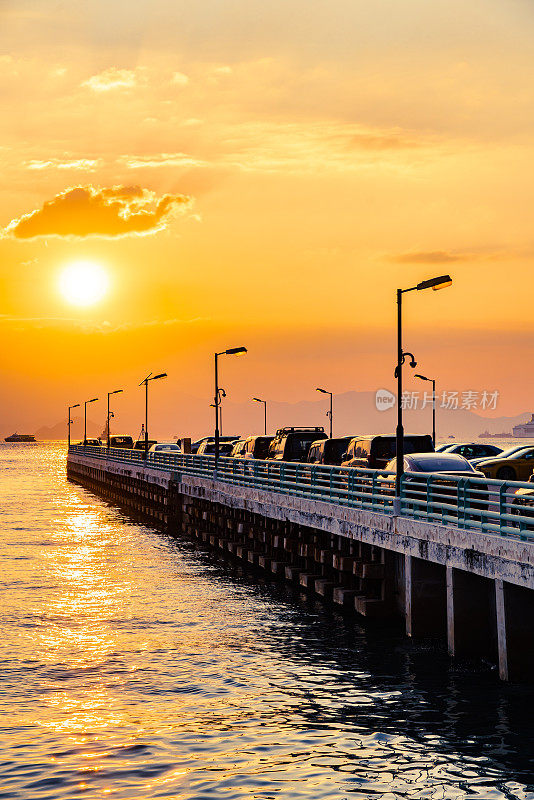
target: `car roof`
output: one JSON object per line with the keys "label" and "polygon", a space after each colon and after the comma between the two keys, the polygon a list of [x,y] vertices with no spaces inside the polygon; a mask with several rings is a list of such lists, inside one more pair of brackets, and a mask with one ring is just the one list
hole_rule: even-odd
{"label": "car roof", "polygon": [[[352,439],[365,440],[372,440],[378,438],[396,439],[396,433],[393,434],[378,434],[356,435],[351,437]],[[417,438],[430,437],[431,439],[431,434],[411,433],[410,434],[404,433],[403,439],[417,437]]]}
{"label": "car roof", "polygon": [[427,453],[415,453],[405,454],[405,458],[418,461],[425,461],[435,459],[437,458],[457,463],[459,458],[463,462],[468,460],[456,453],[444,452],[437,453],[433,452]]}

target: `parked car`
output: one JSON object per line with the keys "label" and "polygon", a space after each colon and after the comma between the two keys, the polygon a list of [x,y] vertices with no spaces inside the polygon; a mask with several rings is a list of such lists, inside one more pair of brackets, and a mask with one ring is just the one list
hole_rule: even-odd
{"label": "parked car", "polygon": [[241,439],[234,443],[231,451],[230,456],[234,458],[244,458],[244,452],[246,445],[246,439]]}
{"label": "parked car", "polygon": [[452,443],[448,442],[438,446],[435,448],[435,452],[442,452],[447,451],[449,447],[453,447],[455,445]]}
{"label": "parked car", "polygon": [[[458,485],[456,480],[447,480],[447,478],[485,478],[484,474],[480,471],[475,469],[467,459],[460,455],[447,452],[425,452],[406,455],[404,459],[404,471],[410,473],[431,473],[441,476],[432,481],[433,495],[434,501],[445,503],[448,507],[457,505]],[[413,485],[413,491],[407,489],[406,496],[415,500],[426,500],[427,478],[423,475],[407,475],[404,479],[405,484]],[[472,509],[487,510],[489,501],[488,487],[485,483],[471,485],[469,503]],[[390,474],[381,479],[388,487],[388,494],[394,495],[395,491],[395,474]],[[386,466],[386,472],[395,473],[397,461],[395,457]]]}
{"label": "parked car", "polygon": [[[202,443],[207,441],[214,442],[214,435],[203,437],[191,443],[191,453],[193,454],[197,453],[199,448]],[[240,435],[228,436],[222,436],[218,437],[220,442],[226,442],[228,441],[233,443],[240,439]]]}
{"label": "parked car", "polygon": [[265,459],[271,442],[274,436],[255,435],[239,441],[235,443],[231,454],[232,457],[250,459]]}
{"label": "parked car", "polygon": [[[139,450],[144,451],[145,449],[145,440],[143,439],[139,439],[134,443],[133,448],[135,450]],[[155,444],[157,444],[157,440],[153,440],[149,439],[148,442],[148,449]]]}
{"label": "parked car", "polygon": [[277,430],[276,434],[270,444],[266,458],[270,460],[277,460],[287,462],[306,462],[309,449],[312,443],[318,440],[326,439],[327,437],[323,427],[285,427]]}
{"label": "parked car", "polygon": [[534,447],[525,447],[507,457],[503,455],[493,459],[487,459],[481,462],[477,465],[477,469],[481,470],[488,478],[503,480],[507,480],[528,481],[534,466]]}
{"label": "parked car", "polygon": [[177,442],[159,442],[152,445],[149,450],[150,453],[166,452],[178,454],[182,453],[181,447],[175,443]]}
{"label": "parked car", "polygon": [[86,438],[83,442],[79,443],[85,446],[94,446],[99,447],[103,444],[99,438]]}
{"label": "parked car", "polygon": [[[527,517],[529,521],[522,523],[521,527],[526,530],[534,530],[534,486],[531,487],[522,487],[516,490],[514,494],[515,499],[513,500],[511,513]],[[534,471],[527,482],[534,484]]]}
{"label": "parked car", "polygon": [[[356,467],[364,469],[382,469],[396,454],[396,437],[392,435],[378,435],[374,436],[355,437],[351,440],[347,449],[342,458],[341,466],[348,467]],[[431,435],[404,435],[404,454],[416,453],[435,452]]]}
{"label": "parked car", "polygon": [[450,444],[444,447],[441,452],[455,453],[461,455],[468,460],[482,458],[492,458],[502,453],[502,448],[490,444],[476,443],[458,443],[456,444]]}
{"label": "parked car", "polygon": [[339,466],[341,463],[342,456],[346,451],[353,436],[346,436],[344,437],[330,438],[312,442],[309,450],[307,459],[308,463]]}
{"label": "parked car", "polygon": [[[501,459],[508,458],[521,450],[529,449],[529,445],[522,444],[520,445],[515,445],[501,452],[498,457]],[[472,459],[471,462],[474,466],[478,467],[478,465],[484,461],[488,460],[488,457],[482,458]]]}
{"label": "parked car", "polygon": [[[445,473],[462,477],[484,477],[484,473],[475,469],[469,461],[464,457],[460,455],[446,452],[422,452],[404,455],[404,471],[410,472]],[[392,458],[385,467],[386,471],[391,472],[396,472],[396,458]]]}
{"label": "parked car", "polygon": [[[197,451],[197,455],[215,455],[215,440],[203,440],[201,443]],[[219,456],[230,456],[233,446],[233,441],[219,441]]]}
{"label": "parked car", "polygon": [[134,445],[133,438],[127,435],[111,435],[109,438],[110,447],[125,449],[132,449]]}

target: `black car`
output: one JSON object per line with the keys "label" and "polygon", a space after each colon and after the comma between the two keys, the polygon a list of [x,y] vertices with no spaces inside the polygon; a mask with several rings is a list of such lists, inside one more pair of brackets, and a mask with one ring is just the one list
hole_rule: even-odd
{"label": "black car", "polygon": [[[437,475],[431,486],[431,501],[443,505],[447,513],[455,514],[458,503],[458,478],[485,478],[483,473],[475,469],[469,461],[462,456],[448,452],[432,453],[407,454],[404,458],[404,472],[409,473],[420,473],[406,475],[404,480],[407,498],[426,503],[427,499],[427,478],[422,473]],[[473,483],[467,490],[468,507],[479,510],[487,510],[489,502],[489,487],[483,483]],[[394,494],[395,474],[383,475],[381,480],[383,487],[388,489],[388,493]],[[393,474],[396,470],[396,457],[386,465],[386,471]],[[413,510],[417,511],[418,502]]]}
{"label": "black car", "polygon": [[128,435],[109,435],[109,446],[113,448],[129,449],[133,449],[134,445],[133,438]]}
{"label": "black car", "polygon": [[460,455],[470,461],[474,459],[483,458],[491,458],[502,453],[503,449],[494,445],[479,443],[459,443],[448,445],[441,450],[444,452],[451,453]]}
{"label": "black car", "polygon": [[[396,454],[396,437],[392,435],[357,436],[351,440],[347,450],[342,459],[341,466],[348,467],[355,467],[363,469],[382,469]],[[404,435],[404,454],[435,452],[431,435]]]}
{"label": "black car", "polygon": [[310,447],[307,459],[308,463],[339,466],[343,455],[347,449],[353,436],[340,437],[325,439],[313,442]]}
{"label": "black car", "polygon": [[323,427],[285,427],[277,430],[276,434],[269,446],[267,459],[288,462],[306,462],[309,449],[312,443],[318,440],[326,439],[327,437]]}
{"label": "black car", "polygon": [[[134,444],[132,449],[136,450],[140,450],[144,451],[146,446],[145,441],[144,439],[139,439]],[[152,445],[157,444],[157,440],[153,440],[149,439],[148,442],[148,448],[149,450]]]}

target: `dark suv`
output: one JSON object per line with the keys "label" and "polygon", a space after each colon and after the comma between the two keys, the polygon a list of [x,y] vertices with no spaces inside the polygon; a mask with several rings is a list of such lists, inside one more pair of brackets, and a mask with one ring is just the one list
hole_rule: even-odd
{"label": "dark suv", "polygon": [[133,438],[128,435],[110,435],[109,440],[109,446],[115,448],[129,449],[133,449],[134,445]]}
{"label": "dark suv", "polygon": [[346,451],[353,437],[351,436],[345,436],[345,437],[325,439],[318,441],[314,441],[310,447],[307,459],[308,463],[340,466],[343,455]]}
{"label": "dark suv", "polygon": [[[396,456],[396,437],[392,435],[379,435],[373,436],[355,437],[351,440],[340,466],[349,467],[356,467],[366,469],[383,469],[389,461]],[[431,435],[404,435],[404,454],[434,452],[434,448]]]}
{"label": "dark suv", "polygon": [[323,427],[286,427],[278,430],[270,445],[266,458],[272,460],[276,460],[288,462],[305,462],[307,458],[309,448],[313,442],[327,438]]}

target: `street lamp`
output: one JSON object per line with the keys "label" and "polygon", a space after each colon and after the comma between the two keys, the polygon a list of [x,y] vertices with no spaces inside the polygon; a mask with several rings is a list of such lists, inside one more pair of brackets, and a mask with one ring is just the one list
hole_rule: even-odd
{"label": "street lamp", "polygon": [[149,381],[151,381],[167,377],[167,373],[161,373],[153,376],[151,372],[139,385],[140,386],[145,385],[145,438],[144,455],[145,461],[148,457],[148,385]]}
{"label": "street lamp", "polygon": [[322,388],[317,388],[316,391],[326,394],[330,395],[330,409],[326,414],[330,421],[330,438],[334,437],[333,436],[333,393],[330,392]]}
{"label": "street lamp", "polygon": [[416,373],[415,377],[424,381],[428,381],[432,383],[432,437],[434,449],[436,445],[436,383],[435,379],[432,379]]}
{"label": "street lamp", "polygon": [[[223,397],[226,397],[226,393],[224,389],[219,388],[219,416],[220,434],[223,435],[223,422],[222,403],[221,401]],[[214,408],[216,407],[213,402],[210,407]]]}
{"label": "street lamp", "polygon": [[215,393],[214,397],[215,417],[215,470],[217,469],[219,454],[219,440],[220,436],[219,425],[219,415],[220,395],[218,383],[218,357],[222,355],[239,355],[247,352],[247,347],[235,347],[214,354],[215,360]]}
{"label": "street lamp", "polygon": [[86,446],[87,434],[86,436],[87,418],[87,404],[94,402],[98,400],[98,398],[94,398],[84,402],[84,447]]}
{"label": "street lamp", "polygon": [[268,434],[267,433],[267,401],[256,397],[255,397],[251,399],[256,402],[261,403],[264,405],[264,435]]}
{"label": "street lamp", "polygon": [[109,400],[111,395],[118,393],[122,393],[124,391],[121,389],[117,390],[107,393],[107,447],[109,450],[110,444],[110,418],[114,415],[111,413],[110,415],[110,404]]}
{"label": "street lamp", "polygon": [[75,408],[80,406],[80,404],[74,404],[76,405],[69,406],[68,409],[68,447],[70,448],[71,443],[70,426],[72,424],[73,420],[71,420],[71,410]]}
{"label": "street lamp", "polygon": [[397,418],[396,441],[396,486],[395,513],[400,513],[401,480],[404,469],[404,444],[403,439],[404,435],[402,415],[402,369],[406,356],[411,356],[410,367],[415,368],[416,364],[413,354],[404,352],[402,348],[402,294],[416,290],[418,291],[431,288],[435,291],[452,285],[452,279],[448,274],[423,281],[413,287],[406,289],[397,289],[397,366],[395,370],[395,376],[397,380]]}

